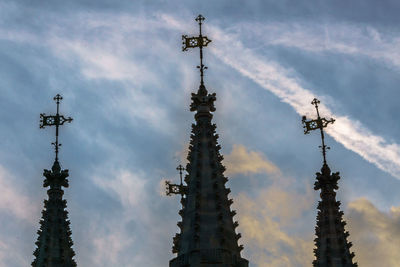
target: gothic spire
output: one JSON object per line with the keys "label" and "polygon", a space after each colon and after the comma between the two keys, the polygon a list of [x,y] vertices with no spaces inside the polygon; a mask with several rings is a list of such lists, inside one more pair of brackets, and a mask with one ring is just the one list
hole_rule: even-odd
{"label": "gothic spire", "polygon": [[56,135],[55,142],[51,143],[55,146],[55,160],[51,170],[44,170],[43,174],[45,178],[43,185],[45,188],[50,187],[47,192],[49,199],[44,201],[44,209],[42,212],[42,218],[40,222],[40,228],[38,231],[38,239],[36,243],[37,247],[33,254],[35,258],[31,266],[38,267],[74,267],[76,264],[73,258],[75,254],[72,248],[73,243],[71,237],[71,231],[69,226],[68,213],[66,210],[66,200],[63,199],[64,192],[62,187],[68,188],[68,170],[62,170],[59,163],[58,158],[59,147],[62,145],[58,143],[59,127],[66,122],[71,122],[73,118],[67,118],[59,114],[59,105],[62,98],[58,93],[54,98],[57,105],[57,111],[56,115],[50,115],[40,114],[41,120],[40,128],[47,126],[56,126]]}
{"label": "gothic spire", "polygon": [[201,28],[204,17],[200,15],[196,18],[200,28],[200,35],[195,37],[183,36],[184,43],[183,50],[200,47],[200,86],[198,91],[192,95],[191,111],[195,111],[195,124],[193,124],[188,156],[187,158],[189,162],[186,167],[187,174],[184,179],[186,184],[174,185],[167,182],[167,194],[182,194],[182,208],[179,212],[183,220],[177,223],[181,231],[174,238],[173,253],[177,253],[176,257],[170,261],[170,267],[197,266],[219,266],[248,267],[248,261],[240,256],[243,245],[238,246],[238,240],[241,235],[234,232],[239,223],[232,220],[236,212],[230,208],[233,200],[228,198],[230,191],[225,185],[228,180],[224,175],[225,168],[222,164],[223,157],[220,153],[221,147],[218,143],[218,134],[216,134],[216,125],[211,123],[212,114],[215,110],[214,103],[216,99],[215,93],[209,95],[204,85],[204,72],[206,68],[203,64],[203,49],[211,40],[202,35]]}
{"label": "gothic spire", "polygon": [[339,172],[332,173],[327,164],[326,157],[326,150],[330,148],[325,145],[323,128],[327,127],[328,123],[334,123],[334,119],[328,120],[320,117],[318,106],[320,101],[314,98],[311,104],[315,106],[317,113],[317,119],[313,120],[307,120],[306,116],[303,116],[302,120],[305,129],[303,133],[308,134],[310,131],[320,129],[322,144],[321,146],[323,158],[323,165],[320,172],[316,173],[316,181],[314,185],[314,190],[321,190],[320,195],[321,199],[318,204],[318,210],[315,242],[316,248],[314,249],[315,259],[312,266],[321,267],[352,267],[357,266],[357,263],[353,263],[354,252],[350,253],[350,248],[353,243],[346,241],[349,234],[344,227],[346,223],[343,219],[343,213],[340,209],[340,201],[336,201],[336,194],[335,190],[338,190],[338,180],[340,179]]}

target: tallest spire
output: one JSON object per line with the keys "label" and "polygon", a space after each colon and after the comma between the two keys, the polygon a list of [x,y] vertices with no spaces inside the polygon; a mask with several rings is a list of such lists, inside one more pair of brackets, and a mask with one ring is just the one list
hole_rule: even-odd
{"label": "tallest spire", "polygon": [[[182,208],[179,212],[183,220],[177,223],[181,231],[174,237],[173,253],[177,253],[176,257],[170,261],[170,267],[195,267],[199,266],[206,267],[216,266],[225,267],[247,267],[249,262],[241,257],[242,245],[238,245],[238,240],[241,235],[234,232],[239,222],[234,222],[233,218],[236,212],[230,208],[233,200],[229,198],[230,190],[225,185],[228,180],[224,175],[225,168],[222,164],[223,157],[220,153],[221,147],[218,143],[218,134],[216,134],[216,125],[212,123],[213,112],[215,111],[214,102],[216,98],[215,93],[209,94],[206,89],[203,81],[205,67],[203,63],[203,49],[211,40],[202,35],[202,24],[204,17],[200,15],[196,18],[200,28],[200,35],[195,37],[183,36],[184,43],[183,50],[200,47],[200,86],[197,93],[192,93],[190,110],[195,112],[195,124],[192,124],[192,131],[186,168],[187,174],[184,179],[185,185],[179,185],[167,183],[167,194],[181,194]],[[184,169],[178,168],[181,173]]]}

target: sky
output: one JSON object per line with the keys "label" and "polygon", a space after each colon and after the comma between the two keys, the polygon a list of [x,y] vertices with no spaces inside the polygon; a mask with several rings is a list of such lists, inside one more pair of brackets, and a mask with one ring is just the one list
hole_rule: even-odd
{"label": "sky", "polygon": [[179,181],[176,165],[185,164],[193,115],[189,110],[190,96],[199,86],[198,51],[181,52],[181,34],[198,35],[198,26],[193,19],[200,13],[206,18],[202,32],[212,41],[205,50],[205,83],[209,91],[217,94],[215,121],[232,196],[244,248],[242,255],[255,267],[279,267],[310,266],[313,259],[313,242],[319,192],[313,190],[315,175],[322,166],[319,132],[304,135],[300,117],[316,118],[311,101],[315,97],[321,100],[320,115],[337,120],[327,128],[328,162],[331,170],[340,172],[338,195],[357,261],[361,267],[394,266],[400,261],[400,127],[397,116],[399,112],[400,57],[399,2],[390,0],[320,1],[225,1],[108,1],[8,1],[0,0],[0,13],[0,190],[0,266],[14,267],[27,266],[32,262],[43,202],[47,197],[43,182],[43,169],[50,169],[54,159],[52,143],[55,132],[54,128],[39,129],[39,113],[53,114],[56,108],[53,98],[58,92],[64,97],[60,109],[62,114],[73,117],[73,122],[62,127],[60,134],[60,160],[62,167],[70,170],[69,187],[65,192],[78,266],[166,266],[175,255],[171,252],[172,238],[178,230],[180,198],[165,196],[164,180]]}

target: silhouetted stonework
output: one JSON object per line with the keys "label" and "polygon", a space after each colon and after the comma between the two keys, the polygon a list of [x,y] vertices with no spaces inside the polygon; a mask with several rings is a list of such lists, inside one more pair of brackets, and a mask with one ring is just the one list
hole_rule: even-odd
{"label": "silhouetted stonework", "polygon": [[175,236],[174,241],[173,252],[179,255],[170,261],[170,267],[199,266],[248,267],[248,262],[239,255],[244,246],[238,246],[238,240],[241,235],[234,232],[239,223],[233,221],[233,216],[237,213],[229,208],[234,201],[228,198],[230,191],[225,185],[228,180],[223,174],[225,168],[221,162],[223,158],[219,151],[221,147],[218,143],[218,136],[216,132],[216,125],[211,123],[212,117],[211,111],[215,111],[214,103],[216,99],[215,94],[208,94],[205,86],[201,85],[197,94],[192,94],[191,111],[196,111],[195,117],[196,123],[192,125],[192,131],[188,157],[189,162],[186,167],[188,173],[184,179],[187,184],[185,196],[182,200],[183,208],[178,212],[182,217],[182,221],[177,223],[182,232]]}
{"label": "silhouetted stonework", "polygon": [[39,237],[36,243],[37,247],[33,254],[35,258],[31,266],[38,267],[73,267],[77,265],[73,259],[75,254],[72,248],[73,243],[71,237],[71,232],[68,219],[68,213],[66,210],[66,200],[63,200],[63,192],[62,187],[68,188],[68,170],[61,170],[58,158],[60,144],[58,139],[59,135],[59,126],[63,126],[66,122],[70,123],[73,119],[59,114],[60,101],[64,98],[58,94],[53,98],[56,101],[57,109],[56,115],[52,115],[40,114],[40,128],[55,126],[56,130],[55,134],[56,138],[53,143],[55,150],[55,160],[51,170],[44,170],[45,181],[42,186],[51,188],[47,191],[48,199],[44,201],[44,209],[42,212],[42,218],[40,222],[40,228],[38,232]]}
{"label": "silhouetted stonework", "polygon": [[44,209],[42,212],[42,218],[40,222],[40,229],[38,232],[39,237],[36,243],[37,247],[34,253],[35,258],[32,264],[35,267],[74,267],[76,264],[73,258],[75,254],[72,248],[73,243],[71,237],[71,232],[68,219],[68,213],[66,210],[67,202],[63,198],[64,190],[63,192],[62,187],[68,187],[68,170],[61,170],[59,163],[55,161],[51,171],[47,170],[44,170],[44,174],[45,178],[43,187],[51,186],[47,193],[49,199],[44,201]]}
{"label": "silhouetted stonework", "polygon": [[313,119],[307,120],[306,116],[303,116],[302,121],[305,135],[315,130],[320,130],[321,140],[321,146],[323,158],[323,166],[320,173],[316,173],[317,177],[314,187],[315,190],[321,190],[321,200],[318,205],[318,210],[315,242],[316,248],[314,249],[315,259],[312,266],[319,267],[348,267],[357,266],[357,264],[352,262],[355,253],[350,253],[350,248],[353,243],[346,241],[349,234],[344,227],[346,223],[343,219],[343,213],[340,209],[340,202],[336,200],[336,191],[338,188],[339,172],[331,174],[331,171],[327,164],[326,157],[326,153],[329,148],[325,143],[324,128],[336,121],[333,119],[327,119],[320,116],[319,109],[320,100],[314,98],[311,103],[316,109],[317,119]]}
{"label": "silhouetted stonework", "polygon": [[[248,267],[248,261],[242,258],[240,254],[243,247],[238,245],[238,240],[241,235],[234,232],[239,223],[233,221],[233,216],[237,213],[229,208],[234,201],[228,198],[230,191],[225,185],[228,180],[223,174],[226,168],[222,165],[223,156],[219,152],[221,148],[218,142],[218,136],[216,132],[216,125],[211,123],[213,116],[211,112],[215,111],[214,103],[217,95],[208,93],[203,81],[205,66],[203,62],[203,48],[212,41],[202,34],[202,23],[205,18],[200,15],[195,19],[199,24],[199,36],[191,37],[183,36],[183,50],[199,47],[200,51],[200,85],[197,93],[192,93],[190,110],[196,112],[195,117],[196,123],[192,125],[192,131],[188,156],[187,158],[189,162],[186,167],[188,173],[185,177],[186,186],[178,185],[175,194],[181,193],[182,210],[178,211],[183,220],[177,223],[181,232],[174,237],[173,253],[177,253],[177,257],[170,261],[170,267],[194,267],[201,266],[206,267],[210,266],[231,267]],[[171,186],[167,184],[167,192],[171,193]]]}
{"label": "silhouetted stonework", "polygon": [[337,183],[340,177],[338,172],[332,174],[327,164],[324,164],[320,172],[315,175],[317,175],[314,190],[321,190],[321,200],[318,205],[318,209],[315,244],[316,248],[314,249],[315,259],[312,266],[319,267],[352,267],[358,265],[352,261],[355,253],[350,253],[350,249],[353,243],[346,241],[349,234],[344,227],[346,223],[343,219],[343,213],[340,209],[340,201],[336,201],[336,195],[335,190],[339,189]]}

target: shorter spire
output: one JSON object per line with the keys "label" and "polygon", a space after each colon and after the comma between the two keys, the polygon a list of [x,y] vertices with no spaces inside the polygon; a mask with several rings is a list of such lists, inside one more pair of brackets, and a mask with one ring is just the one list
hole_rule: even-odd
{"label": "shorter spire", "polygon": [[318,204],[318,209],[315,244],[316,248],[314,250],[315,259],[312,266],[319,267],[326,267],[330,266],[343,267],[356,267],[358,263],[353,263],[354,253],[350,252],[350,248],[353,244],[347,240],[349,233],[345,231],[345,227],[346,223],[343,218],[343,213],[340,209],[340,201],[336,201],[336,190],[338,190],[338,180],[340,179],[339,172],[332,173],[326,162],[326,150],[330,148],[325,145],[323,128],[327,127],[328,123],[332,123],[336,120],[332,119],[328,120],[320,117],[318,105],[321,102],[315,97],[311,103],[315,106],[317,113],[317,119],[307,121],[306,116],[303,116],[302,121],[304,125],[304,133],[307,134],[313,130],[320,129],[322,144],[319,148],[322,148],[323,160],[323,165],[320,172],[316,173],[316,181],[314,184],[314,190],[321,190],[320,195],[321,199]]}
{"label": "shorter spire", "polygon": [[306,116],[302,116],[302,121],[304,130],[304,134],[308,134],[309,132],[313,130],[320,129],[322,144],[322,145],[318,147],[322,148],[323,160],[324,165],[326,165],[326,150],[331,148],[325,145],[323,128],[328,127],[326,126],[330,123],[334,124],[335,120],[331,118],[330,120],[324,119],[326,118],[321,118],[319,113],[318,104],[321,102],[317,99],[315,97],[311,103],[315,106],[317,114],[317,119],[313,120],[307,120]]}
{"label": "shorter spire", "polygon": [[62,170],[58,158],[59,146],[61,146],[58,141],[59,130],[59,126],[72,121],[70,117],[66,118],[59,114],[59,105],[62,98],[58,93],[54,98],[57,105],[57,111],[56,115],[50,115],[40,114],[40,128],[47,126],[56,126],[56,140],[52,143],[55,148],[55,160],[50,171],[45,169],[43,174],[45,178],[43,184],[45,188],[50,187],[47,191],[48,199],[44,201],[44,209],[42,212],[42,218],[40,222],[40,228],[38,232],[38,239],[36,243],[37,247],[33,254],[35,258],[31,265],[35,267],[76,267],[76,263],[74,259],[75,253],[72,247],[73,243],[71,236],[70,221],[68,220],[67,203],[63,198],[64,190],[62,189],[69,186],[67,177],[69,176],[68,170]]}

